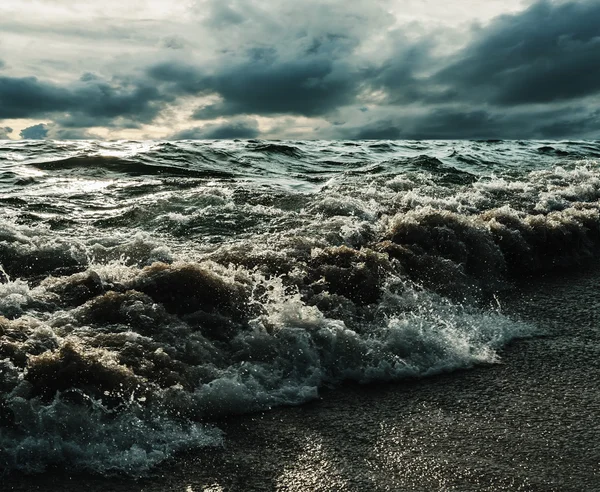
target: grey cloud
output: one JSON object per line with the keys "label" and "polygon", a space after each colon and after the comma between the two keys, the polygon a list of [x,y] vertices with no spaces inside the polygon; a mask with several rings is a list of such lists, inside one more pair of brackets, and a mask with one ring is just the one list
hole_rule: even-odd
{"label": "grey cloud", "polygon": [[41,123],[21,130],[20,134],[21,138],[26,139],[46,139],[48,134],[48,125]]}
{"label": "grey cloud", "polygon": [[[21,35],[26,34],[39,40],[57,38],[70,38],[84,42],[101,42],[116,41],[129,44],[156,41],[153,35],[159,23],[154,24],[147,21],[138,22],[129,20],[109,19],[80,21],[76,23],[62,21],[45,23],[27,22],[22,14],[18,19],[14,16],[0,18],[0,30],[4,33],[15,33]],[[134,33],[135,24],[139,24],[139,29],[135,29]]]}
{"label": "grey cloud", "polygon": [[[448,61],[435,57],[433,47],[428,41],[418,41],[410,45],[396,35],[394,53],[377,68],[371,69],[367,82],[371,88],[383,91],[384,99],[368,116],[356,118],[337,132],[344,138],[406,138],[429,139],[478,138],[599,138],[600,114],[589,109],[598,107],[600,96],[600,2],[553,2],[542,0],[520,13],[502,16],[475,32],[472,40]],[[406,105],[419,108],[418,115],[402,116]],[[435,66],[443,67],[433,72],[427,70]],[[368,117],[362,125],[357,122]]]}
{"label": "grey cloud", "polygon": [[14,131],[13,130],[11,127],[0,127],[0,140],[5,140],[10,138],[9,135],[10,134]]}
{"label": "grey cloud", "polygon": [[340,106],[352,103],[358,88],[356,78],[347,67],[338,65],[328,59],[308,57],[307,59],[281,62],[257,61],[226,69],[216,77],[209,79],[211,89],[223,98],[223,102],[200,109],[193,114],[196,119],[210,119],[219,116],[227,116],[239,114],[282,114],[289,113],[308,116],[325,114]]}
{"label": "grey cloud", "polygon": [[186,42],[184,38],[177,36],[169,36],[161,39],[161,44],[164,48],[176,50],[180,50],[185,48]]}
{"label": "grey cloud", "polygon": [[158,83],[167,84],[172,93],[220,96],[221,102],[199,108],[193,115],[202,120],[246,114],[277,115],[290,114],[308,116],[326,115],[343,106],[353,104],[361,90],[371,62],[358,53],[358,48],[390,25],[392,18],[385,8],[386,2],[375,4],[371,1],[339,2],[306,1],[302,2],[247,0],[209,0],[198,5],[206,15],[203,22],[211,34],[220,41],[222,52],[214,62],[200,64],[176,62],[159,63],[148,70],[148,75]]}
{"label": "grey cloud", "polygon": [[540,137],[551,139],[568,137],[581,138],[600,139],[600,111],[595,111],[589,114],[582,110],[563,113],[550,118],[544,119],[538,129]]}
{"label": "grey cloud", "polygon": [[243,23],[246,18],[242,13],[236,11],[235,7],[231,5],[232,2],[221,1],[217,2],[210,2],[209,7],[209,14],[204,23],[211,27],[217,27],[221,28]]}
{"label": "grey cloud", "polygon": [[98,136],[90,133],[87,130],[79,128],[63,128],[53,123],[47,124],[41,123],[24,129],[20,132],[20,136],[24,139],[38,139],[72,140],[91,139],[98,139]]}
{"label": "grey cloud", "polygon": [[367,140],[374,139],[385,139],[392,140],[401,138],[402,134],[402,130],[391,121],[389,120],[384,120],[357,130],[353,131],[350,136],[351,139]]}
{"label": "grey cloud", "polygon": [[374,2],[367,0],[340,1],[306,0],[299,2],[291,2],[287,0],[202,0],[196,2],[196,9],[204,17],[203,24],[208,30],[221,44],[226,51],[234,47],[238,51],[241,46],[253,47],[274,46],[287,58],[305,51],[317,42],[321,49],[344,50],[348,52],[372,34],[379,34],[393,24],[394,18],[389,14],[388,9],[392,2],[385,0]]}
{"label": "grey cloud", "polygon": [[199,108],[194,114],[195,119],[212,119],[222,116],[230,116],[244,114],[293,114],[311,116],[325,114],[339,107],[353,102],[359,89],[360,77],[353,69],[343,62],[337,62],[324,56],[309,55],[295,60],[282,60],[270,50],[255,50],[248,54],[249,59],[237,64],[224,63],[216,69],[214,74],[209,74],[196,67],[179,63],[164,63],[151,67],[147,73],[157,81],[168,83],[172,92],[188,94],[214,94],[222,97],[222,102]]}
{"label": "grey cloud", "polygon": [[435,59],[431,53],[434,46],[431,41],[427,40],[414,41],[410,42],[399,33],[395,33],[393,37],[393,53],[379,65],[371,67],[367,76],[369,86],[373,89],[383,90],[386,95],[385,104],[404,104],[419,101],[426,101],[430,103],[439,101],[443,102],[446,98],[447,89],[442,87],[429,76],[420,76],[421,72],[425,72],[433,66],[439,66],[444,60]]}
{"label": "grey cloud", "polygon": [[[369,33],[369,22],[358,13],[350,21],[346,18],[341,24],[351,29],[343,33],[336,24],[329,33],[322,25],[312,30],[307,27],[311,23],[301,16],[286,38],[279,30],[277,19],[258,20],[252,10],[245,21],[239,15],[239,2],[211,3],[213,9],[205,22],[220,25],[224,23],[247,24],[253,19],[276,32],[265,37],[271,42],[255,43],[241,51],[223,55],[217,64],[202,68],[184,64],[164,64],[153,67],[149,72],[156,80],[169,83],[175,91],[190,94],[213,94],[220,97],[220,101],[197,109],[193,116],[199,120],[247,114],[278,115],[330,116],[340,108],[359,103],[358,97],[377,90],[378,105],[399,105],[419,103],[441,108],[461,100],[474,103],[464,124],[468,125],[483,113],[476,106],[491,103],[508,106],[581,97],[600,90],[600,65],[594,61],[600,49],[600,4],[589,2],[555,4],[542,0],[523,12],[498,18],[475,34],[473,40],[450,61],[433,55],[436,46],[431,39],[411,40],[398,30],[388,32],[382,46],[382,59],[359,59],[353,50],[369,36],[354,29],[365,19]],[[395,130],[376,129],[373,134],[393,135]],[[289,44],[283,48],[275,42],[278,36]],[[442,66],[436,73],[431,71],[432,66]],[[432,126],[432,133],[444,132]],[[254,9],[261,3],[252,2]]]}
{"label": "grey cloud", "polygon": [[71,98],[70,93],[66,89],[49,84],[39,82],[36,78],[32,77],[24,78],[14,78],[2,76],[0,79],[0,118],[25,118],[43,114],[50,111],[63,111],[68,109]]}
{"label": "grey cloud", "polygon": [[244,139],[257,138],[260,134],[256,120],[249,118],[245,118],[220,124],[208,124],[202,127],[196,127],[183,130],[172,135],[169,139],[174,140],[219,139]]}
{"label": "grey cloud", "polygon": [[447,108],[428,111],[419,116],[387,118],[357,126],[342,127],[339,137],[353,139],[369,139],[373,138],[386,139],[486,139],[495,138],[512,139],[535,138],[584,138],[597,139],[600,135],[600,111],[589,111],[582,107],[566,107],[562,108],[547,108],[531,111],[516,109],[509,111],[502,108],[490,109],[469,109]]}
{"label": "grey cloud", "polygon": [[49,128],[48,138],[59,140],[96,140],[101,138],[98,135],[94,134],[83,128],[64,128],[54,125]]}
{"label": "grey cloud", "polygon": [[166,84],[169,91],[174,94],[188,94],[195,95],[210,92],[209,84],[207,75],[199,68],[187,63],[179,62],[164,62],[153,65],[147,69],[147,76],[157,84]]}
{"label": "grey cloud", "polygon": [[[439,41],[431,32],[432,26],[423,26],[418,35],[392,25],[387,2],[322,0],[291,2],[287,0],[203,0],[196,8],[203,19],[179,31],[172,25],[143,35],[132,32],[132,40],[152,49],[124,55],[103,73],[119,73],[108,79],[88,72],[72,83],[60,84],[48,81],[57,68],[48,66],[48,79],[7,76],[16,73],[3,70],[0,79],[0,119],[33,118],[54,123],[47,128],[50,139],[57,135],[85,136],[89,127],[138,128],[153,121],[171,103],[182,101],[187,106],[193,97],[214,96],[214,102],[196,108],[192,116],[196,120],[229,119],[224,123],[199,125],[176,134],[177,138],[252,138],[259,135],[258,124],[246,115],[286,116],[286,124],[272,127],[267,136],[295,135],[336,136],[343,138],[515,138],[593,135],[599,115],[586,108],[597,107],[600,94],[600,3],[593,0],[560,2],[541,0],[524,11],[497,18],[484,27],[470,31],[471,39],[452,56],[441,57]],[[89,39],[106,35],[117,41],[127,33],[120,28],[103,29],[100,24]],[[299,127],[295,116],[320,117]],[[72,35],[85,36],[85,27],[74,26]],[[201,45],[203,50],[185,49]]]}
{"label": "grey cloud", "polygon": [[135,122],[150,122],[160,111],[165,100],[171,100],[170,96],[161,94],[155,87],[141,83],[110,83],[86,73],[78,82],[64,88],[48,82],[41,81],[34,77],[17,78],[11,77],[0,77],[0,118],[27,118],[48,116],[57,113],[59,118],[68,126],[90,126],[90,121],[95,121],[95,126],[105,125],[110,127],[113,120],[120,117]]}
{"label": "grey cloud", "polygon": [[506,106],[534,103],[546,103],[577,98],[600,92],[600,3],[596,1],[558,3],[542,0],[523,12],[513,15],[500,17],[478,33],[474,41],[460,53],[460,59],[439,72],[434,78],[435,82],[448,86],[452,96],[467,100],[487,100]]}
{"label": "grey cloud", "polygon": [[502,138],[510,138],[511,126],[503,123],[503,116],[490,113],[484,110],[469,110],[442,109],[436,110],[417,120],[415,126],[407,133],[407,138],[416,139],[448,139],[467,138],[480,139],[497,137]]}

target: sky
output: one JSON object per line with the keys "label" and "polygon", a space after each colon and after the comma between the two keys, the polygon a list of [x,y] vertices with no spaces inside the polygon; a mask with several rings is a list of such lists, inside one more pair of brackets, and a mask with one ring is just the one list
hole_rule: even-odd
{"label": "sky", "polygon": [[183,0],[87,0],[2,0],[0,7],[0,138],[107,139],[460,139],[504,138],[509,139],[600,139],[600,0]]}

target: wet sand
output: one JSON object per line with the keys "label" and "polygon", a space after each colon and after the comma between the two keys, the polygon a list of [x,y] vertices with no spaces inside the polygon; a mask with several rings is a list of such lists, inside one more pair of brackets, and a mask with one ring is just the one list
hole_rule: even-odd
{"label": "wet sand", "polygon": [[225,447],[188,454],[156,470],[150,477],[135,481],[119,478],[105,478],[56,472],[32,477],[14,475],[2,478],[1,490],[20,491],[272,491],[434,491],[600,491],[600,274],[589,272],[566,280],[562,275],[530,286],[508,303],[507,312],[535,322],[546,332],[544,336],[515,342],[503,352],[503,363],[416,381],[372,386],[349,386],[323,394],[321,400],[300,407],[275,409],[269,413],[232,418],[219,424],[226,432]]}

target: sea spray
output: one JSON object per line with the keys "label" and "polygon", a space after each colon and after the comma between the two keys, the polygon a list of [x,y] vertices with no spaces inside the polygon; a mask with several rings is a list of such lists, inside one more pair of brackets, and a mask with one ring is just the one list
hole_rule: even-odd
{"label": "sea spray", "polygon": [[2,166],[14,173],[14,183],[3,183],[0,198],[5,212],[0,222],[0,467],[36,473],[54,465],[104,473],[141,474],[178,451],[222,443],[222,435],[212,422],[222,416],[298,404],[317,398],[321,389],[347,382],[400,381],[499,361],[501,348],[513,339],[534,334],[536,328],[501,314],[494,295],[523,281],[558,269],[583,265],[597,254],[600,243],[600,169],[594,159],[599,147],[591,142],[551,143],[562,152],[549,152],[547,143],[483,142],[296,142],[276,143],[254,141],[206,143],[65,143],[55,157],[51,146],[18,146],[5,153]]}

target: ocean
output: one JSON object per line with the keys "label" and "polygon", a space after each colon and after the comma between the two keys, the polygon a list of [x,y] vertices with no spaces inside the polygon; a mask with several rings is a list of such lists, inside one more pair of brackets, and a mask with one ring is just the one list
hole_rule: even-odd
{"label": "ocean", "polygon": [[3,490],[456,490],[600,490],[600,141],[240,141],[0,141],[0,478]]}

